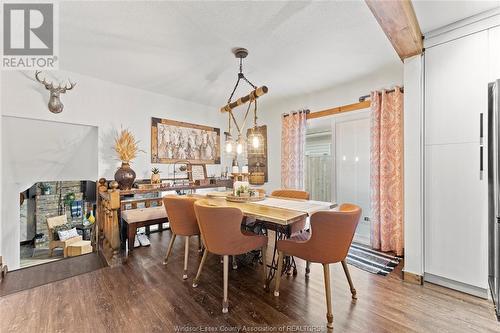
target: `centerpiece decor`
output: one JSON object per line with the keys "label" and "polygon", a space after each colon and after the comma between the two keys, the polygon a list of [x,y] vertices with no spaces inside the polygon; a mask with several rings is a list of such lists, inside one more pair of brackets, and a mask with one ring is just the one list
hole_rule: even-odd
{"label": "centerpiece decor", "polygon": [[242,179],[240,180],[236,180],[233,185],[233,192],[227,195],[226,198],[227,201],[236,202],[244,202],[259,201],[264,199],[266,195],[263,195],[259,192],[251,188],[250,188],[248,180],[248,173],[239,173],[237,174],[233,173],[234,179]]}
{"label": "centerpiece decor", "polygon": [[136,177],[136,173],[134,171],[130,166],[131,161],[136,158],[139,151],[138,142],[130,131],[126,129],[122,129],[120,133],[115,137],[115,143],[114,148],[118,156],[122,163],[121,167],[115,172],[114,179],[118,182],[120,190],[130,190],[133,184]]}

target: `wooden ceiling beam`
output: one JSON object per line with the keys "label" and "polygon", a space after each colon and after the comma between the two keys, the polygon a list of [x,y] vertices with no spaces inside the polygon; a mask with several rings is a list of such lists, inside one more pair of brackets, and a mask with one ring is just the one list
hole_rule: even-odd
{"label": "wooden ceiling beam", "polygon": [[402,61],[409,57],[423,53],[423,38],[414,9],[410,0],[364,0],[375,17],[384,32],[390,41]]}

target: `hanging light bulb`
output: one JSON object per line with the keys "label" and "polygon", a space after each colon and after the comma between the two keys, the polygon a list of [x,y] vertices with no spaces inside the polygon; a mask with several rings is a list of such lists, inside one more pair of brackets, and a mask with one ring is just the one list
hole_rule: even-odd
{"label": "hanging light bulb", "polygon": [[226,153],[231,154],[233,151],[234,141],[231,136],[232,135],[227,135],[225,143],[225,149]]}
{"label": "hanging light bulb", "polygon": [[260,145],[260,141],[258,136],[254,135],[252,138],[252,144],[253,148],[258,149]]}
{"label": "hanging light bulb", "polygon": [[236,151],[238,155],[242,154],[243,150],[243,146],[242,143],[238,142],[236,149]]}
{"label": "hanging light bulb", "polygon": [[244,152],[245,143],[246,145],[244,138],[240,135],[237,141],[236,148],[236,152],[239,156],[240,155]]}
{"label": "hanging light bulb", "polygon": [[232,151],[232,144],[230,142],[226,142],[226,153],[230,154]]}

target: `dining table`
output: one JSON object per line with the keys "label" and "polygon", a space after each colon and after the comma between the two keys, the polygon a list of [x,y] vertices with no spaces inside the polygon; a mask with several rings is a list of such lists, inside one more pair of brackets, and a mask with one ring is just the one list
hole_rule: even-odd
{"label": "dining table", "polygon": [[[277,269],[277,240],[290,238],[291,234],[291,224],[302,221],[318,211],[334,209],[337,205],[333,202],[329,202],[312,200],[267,196],[258,201],[238,202],[227,200],[228,192],[210,192],[202,194],[190,194],[204,200],[206,204],[216,207],[234,207],[241,210],[244,218],[243,226],[250,220],[253,227],[257,226],[258,231],[270,237],[269,231],[273,231],[274,235],[274,242],[272,252],[272,258],[271,262],[268,266],[269,270],[267,281],[267,287],[276,273]],[[297,271],[293,257],[285,257],[282,274],[286,272],[296,275]]]}

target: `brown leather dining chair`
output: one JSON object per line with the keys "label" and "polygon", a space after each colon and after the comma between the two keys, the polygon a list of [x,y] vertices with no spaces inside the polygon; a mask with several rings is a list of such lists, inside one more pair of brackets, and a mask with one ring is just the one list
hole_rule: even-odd
{"label": "brown leather dining chair", "polygon": [[217,207],[211,206],[204,200],[200,200],[195,203],[195,210],[198,222],[205,248],[196,277],[193,282],[193,287],[197,287],[203,266],[209,253],[223,256],[223,294],[222,313],[228,313],[228,276],[229,256],[243,254],[258,249],[262,249],[263,273],[263,286],[266,287],[266,263],[267,237],[243,231],[241,231],[241,224],[243,217],[241,210],[237,208],[227,207]]}
{"label": "brown leather dining chair", "polygon": [[331,301],[330,270],[329,264],[334,263],[341,262],[348,281],[353,299],[357,298],[356,293],[345,259],[348,253],[361,213],[361,207],[351,204],[344,204],[340,206],[339,211],[321,211],[314,213],[311,217],[311,232],[302,234],[294,238],[286,240],[279,240],[277,246],[279,252],[278,265],[274,295],[279,297],[279,288],[284,254],[304,259],[309,262],[321,263],[323,265],[326,300],[327,304],[327,328],[333,328],[333,318]]}
{"label": "brown leather dining chair", "polygon": [[175,195],[168,195],[163,198],[163,203],[166,210],[172,233],[172,237],[171,237],[163,264],[167,265],[169,256],[171,254],[174,242],[177,236],[185,236],[184,266],[183,279],[185,280],[188,278],[187,271],[189,252],[189,241],[191,236],[196,236],[200,237],[200,233],[194,209],[194,204],[197,199],[192,197],[188,197]]}
{"label": "brown leather dining chair", "polygon": [[[280,189],[278,190],[274,190],[271,194],[272,197],[277,197],[293,199],[309,200],[311,195],[306,191],[291,189]],[[290,228],[290,235],[293,236],[303,231],[306,225],[306,221],[305,217],[303,220],[293,223]]]}

